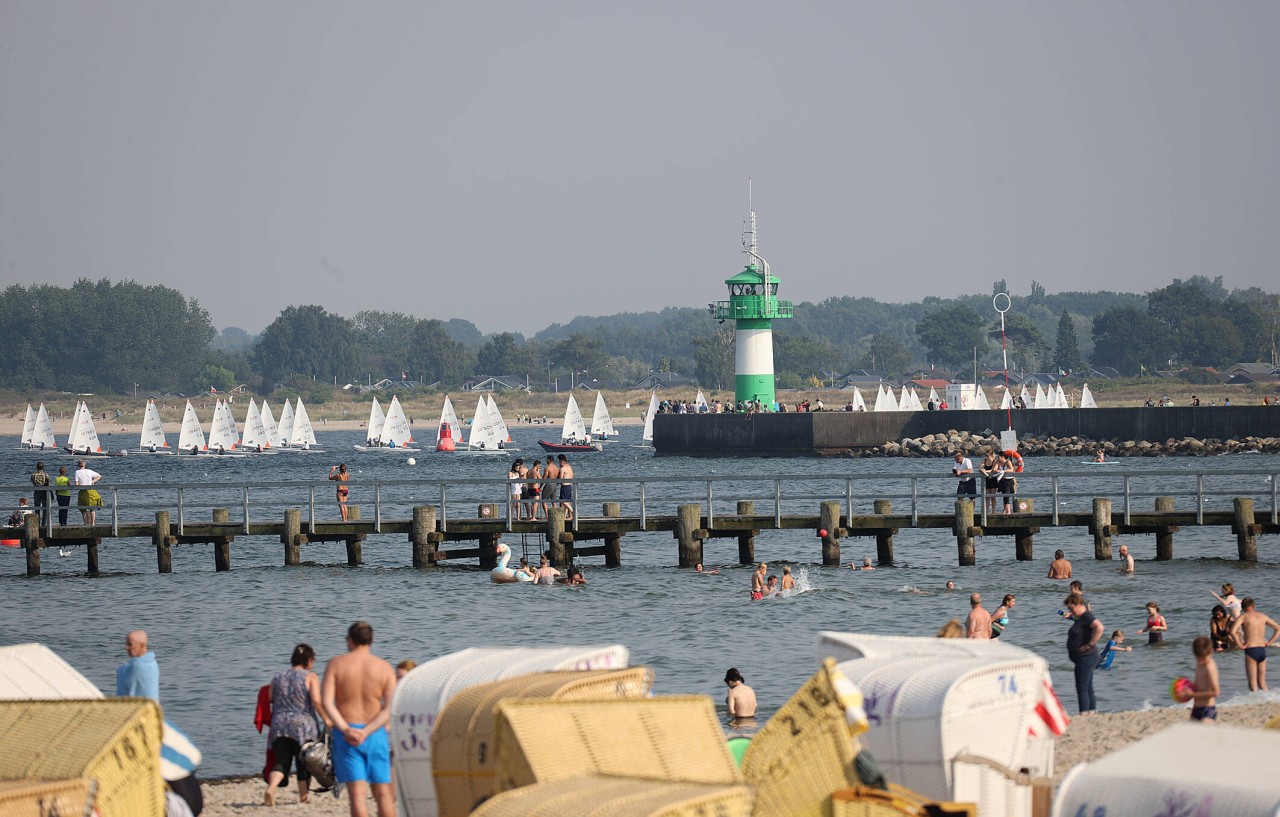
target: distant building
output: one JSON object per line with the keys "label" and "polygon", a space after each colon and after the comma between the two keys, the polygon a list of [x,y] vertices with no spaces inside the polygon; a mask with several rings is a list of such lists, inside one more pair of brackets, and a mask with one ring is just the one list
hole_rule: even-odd
{"label": "distant building", "polygon": [[468,377],[463,383],[464,391],[475,392],[485,391],[494,392],[529,391],[528,377],[524,375],[485,375]]}
{"label": "distant building", "polygon": [[633,388],[647,390],[652,390],[696,388],[698,384],[696,380],[678,373],[651,371],[635,381]]}

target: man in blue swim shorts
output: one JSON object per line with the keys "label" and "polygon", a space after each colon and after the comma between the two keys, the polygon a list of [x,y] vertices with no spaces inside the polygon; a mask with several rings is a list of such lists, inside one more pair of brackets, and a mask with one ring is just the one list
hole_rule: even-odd
{"label": "man in blue swim shorts", "polygon": [[[1267,648],[1280,639],[1280,624],[1255,609],[1255,601],[1251,598],[1246,598],[1241,601],[1242,612],[1233,625],[1232,634],[1242,646],[1245,657],[1246,675],[1250,691],[1267,690],[1266,669]],[[1271,629],[1271,636],[1267,637],[1267,629]]]}
{"label": "man in blue swim shorts", "polygon": [[367,817],[367,786],[372,790],[379,817],[395,817],[395,808],[391,777],[389,742],[386,727],[395,686],[395,674],[390,664],[371,653],[373,630],[367,622],[357,621],[349,628],[347,636],[348,653],[331,659],[326,669],[322,685],[322,702],[334,725],[333,756],[335,775],[347,788],[351,817]]}

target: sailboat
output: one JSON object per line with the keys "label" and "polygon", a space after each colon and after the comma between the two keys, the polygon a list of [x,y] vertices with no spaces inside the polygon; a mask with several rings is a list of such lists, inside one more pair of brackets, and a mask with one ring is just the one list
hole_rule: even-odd
{"label": "sailboat", "polygon": [[600,451],[604,448],[598,443],[591,442],[587,429],[574,395],[570,394],[567,403],[562,426],[561,442],[555,443],[544,440],[539,440],[539,445],[545,450],[555,452],[583,452]]}
{"label": "sailboat", "polygon": [[189,399],[185,407],[178,448],[180,455],[203,455],[208,454],[205,435],[195,411]]}
{"label": "sailboat", "polygon": [[315,451],[320,451],[307,411],[300,397],[296,401],[296,406],[293,416],[292,429],[287,450],[300,452]]}
{"label": "sailboat", "polygon": [[[604,441],[620,436],[613,426],[613,422],[601,393],[597,390],[595,406],[591,426],[591,438]],[[699,405],[706,405],[704,396],[699,392],[703,402]]]}
{"label": "sailboat", "polygon": [[386,417],[378,400],[374,396],[371,407],[369,418],[366,424],[366,445],[353,445],[354,449],[358,451],[370,451],[381,447],[385,444],[382,436]]}
{"label": "sailboat", "polygon": [[850,402],[855,412],[859,411],[864,412],[867,410],[865,399],[859,387],[853,387],[853,397]]}
{"label": "sailboat", "polygon": [[1097,403],[1086,382],[1082,389],[1080,403],[1079,407],[1083,409],[1088,408],[1097,408]]}
{"label": "sailboat", "polygon": [[476,411],[472,419],[467,451],[496,452],[504,451],[503,444],[498,438],[496,426],[492,420],[490,414],[489,403],[485,395],[481,395],[478,401]]}
{"label": "sailboat", "polygon": [[42,402],[37,413],[31,443],[34,450],[56,450],[58,446],[55,439],[51,420],[45,407]]}
{"label": "sailboat", "polygon": [[709,405],[703,392],[700,388],[696,396],[694,410],[698,413],[707,413],[709,410]]}
{"label": "sailboat", "polygon": [[28,403],[25,414],[21,439],[20,444],[20,449],[30,449],[32,446],[32,439],[35,427],[36,413],[34,412],[30,403]]}
{"label": "sailboat", "polygon": [[495,433],[504,450],[519,450],[513,446],[508,427],[503,418],[491,393],[488,396],[488,407],[490,420],[494,423]]}
{"label": "sailboat", "polygon": [[290,402],[286,399],[282,408],[280,419],[276,432],[271,441],[273,448],[280,450],[287,449],[292,435],[294,423],[294,411]]}
{"label": "sailboat", "polygon": [[393,396],[381,426],[378,438],[380,445],[362,448],[356,445],[357,450],[374,451],[399,451],[416,452],[422,449],[413,446],[414,442],[409,424],[402,407],[397,397]]}
{"label": "sailboat", "polygon": [[658,411],[659,402],[656,396],[656,392],[651,391],[651,397],[647,408],[645,412],[645,418],[642,436],[642,441],[649,447],[653,447],[653,432],[654,418]]}
{"label": "sailboat", "polygon": [[77,413],[72,422],[72,432],[65,450],[74,456],[97,458],[109,456],[107,452],[102,449],[93,420],[86,403],[81,402],[78,407]]}
{"label": "sailboat", "polygon": [[251,397],[240,445],[243,452],[267,454],[274,453],[271,449],[270,438],[261,414],[254,400]]}
{"label": "sailboat", "polygon": [[148,400],[146,406],[138,448],[136,453],[153,454],[172,454],[173,452],[168,443],[158,411],[153,400]]}
{"label": "sailboat", "polygon": [[267,444],[274,448],[278,445],[277,434],[278,434],[277,425],[273,415],[265,398],[261,405],[260,416],[266,436]]}
{"label": "sailboat", "polygon": [[[462,431],[461,426],[450,398],[446,395],[437,427],[436,450],[457,450],[457,446],[464,446],[465,442]],[[446,427],[448,428],[448,437],[452,442],[452,447],[441,447],[441,443]]]}
{"label": "sailboat", "polygon": [[215,406],[208,441],[208,451],[219,456],[243,456],[242,452],[237,451],[239,444],[239,435],[235,421],[227,404],[217,399]]}

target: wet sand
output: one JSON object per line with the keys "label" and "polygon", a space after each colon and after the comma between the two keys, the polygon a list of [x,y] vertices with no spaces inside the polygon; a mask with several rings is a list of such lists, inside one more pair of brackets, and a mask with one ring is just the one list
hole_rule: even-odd
{"label": "wet sand", "polygon": [[[1073,766],[1107,755],[1168,726],[1188,719],[1190,713],[1184,708],[1085,715],[1074,718],[1066,734],[1059,739],[1055,756],[1055,782],[1059,782]],[[209,782],[204,786],[206,806],[204,814],[213,817],[248,814],[267,810],[262,804],[265,783],[259,778],[242,778]],[[340,817],[349,813],[346,798],[336,799],[329,793],[312,793],[308,804],[299,804],[296,785],[287,791],[281,789],[274,812]],[[1245,727],[1260,728],[1273,718],[1280,717],[1280,702],[1223,707],[1220,711],[1220,722]],[[376,813],[370,798],[370,813]]]}

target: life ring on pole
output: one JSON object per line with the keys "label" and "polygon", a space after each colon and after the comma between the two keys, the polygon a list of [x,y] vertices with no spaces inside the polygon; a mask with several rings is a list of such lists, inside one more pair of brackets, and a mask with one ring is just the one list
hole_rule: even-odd
{"label": "life ring on pole", "polygon": [[1022,456],[1017,451],[1011,450],[1006,450],[1002,453],[1009,459],[1013,465],[1016,473],[1022,473],[1024,470],[1024,461]]}

